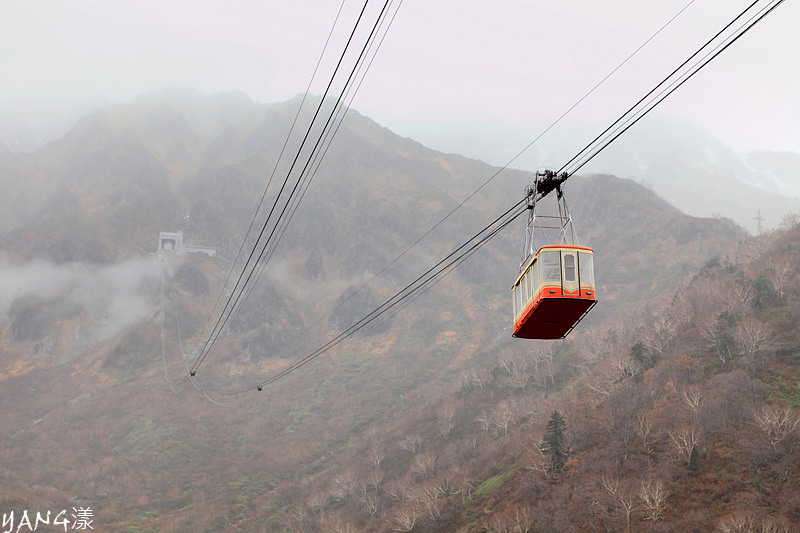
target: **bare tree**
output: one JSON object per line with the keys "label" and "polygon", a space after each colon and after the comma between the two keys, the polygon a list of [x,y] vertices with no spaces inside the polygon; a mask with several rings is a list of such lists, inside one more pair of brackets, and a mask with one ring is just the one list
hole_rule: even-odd
{"label": "bare tree", "polygon": [[580,337],[578,347],[578,352],[581,358],[587,365],[591,365],[595,361],[604,359],[613,353],[614,343],[609,339],[611,332],[609,331],[604,332],[595,327],[588,327]]}
{"label": "bare tree", "polygon": [[612,457],[619,463],[620,469],[627,459],[630,441],[633,435],[636,422],[635,403],[630,396],[623,391],[610,397],[605,403],[606,407],[604,418],[605,422],[604,427],[608,436],[607,449],[612,452]]}
{"label": "bare tree", "polygon": [[619,511],[623,516],[626,522],[626,531],[629,533],[631,528],[631,520],[633,511],[635,508],[635,497],[633,493],[629,491],[619,491],[617,495],[617,501],[619,505]]}
{"label": "bare tree", "polygon": [[513,531],[516,533],[529,533],[533,527],[534,523],[534,514],[530,506],[526,504],[522,507],[515,507],[513,522],[514,527]]}
{"label": "bare tree", "polygon": [[546,401],[541,397],[539,393],[531,394],[522,397],[519,401],[519,408],[523,416],[532,418],[534,421],[538,421],[542,413],[548,412],[550,406],[546,405]]}
{"label": "bare tree", "polygon": [[429,479],[434,474],[435,468],[435,463],[437,458],[436,453],[431,450],[427,450],[416,455],[412,463],[411,468],[412,471],[424,479]]}
{"label": "bare tree", "polygon": [[512,355],[505,351],[503,351],[498,354],[497,359],[498,367],[503,370],[506,374],[510,376],[512,374],[514,365]]}
{"label": "bare tree", "polygon": [[616,477],[603,473],[600,478],[602,486],[606,491],[612,498],[616,498],[616,495],[619,488],[619,481]]}
{"label": "bare tree", "polygon": [[761,411],[755,414],[755,420],[758,426],[767,438],[774,450],[788,436],[800,428],[800,418],[796,412],[788,407],[764,406]]}
{"label": "bare tree", "polygon": [[732,293],[733,300],[732,303],[734,313],[740,317],[746,316],[749,311],[750,304],[755,295],[754,289],[751,283],[742,282],[740,283],[734,283]]}
{"label": "bare tree", "polygon": [[410,481],[405,478],[401,478],[389,482],[384,486],[384,490],[394,499],[398,501],[406,501],[407,497],[407,493],[410,486]]}
{"label": "bare tree", "polygon": [[512,359],[512,362],[509,368],[508,374],[503,381],[504,385],[516,390],[524,389],[528,384],[530,380],[530,375],[527,362],[524,357],[518,356]]}
{"label": "bare tree", "polygon": [[325,531],[328,531],[332,533],[355,533],[358,531],[353,523],[348,521],[338,514],[324,516],[322,520],[322,525]]}
{"label": "bare tree", "polygon": [[554,345],[547,343],[536,343],[529,355],[530,365],[534,376],[539,382],[542,387],[546,388],[549,378],[551,386],[555,386],[554,377],[555,371],[553,363],[555,352]]}
{"label": "bare tree", "polygon": [[689,462],[692,454],[692,450],[698,446],[699,442],[699,432],[693,427],[683,427],[673,433],[670,430],[669,435],[679,455],[684,461]]}
{"label": "bare tree", "polygon": [[473,387],[482,388],[486,385],[487,380],[481,376],[474,370],[468,371],[461,374],[457,383],[457,393],[464,394],[470,391]]}
{"label": "bare tree", "polygon": [[370,446],[368,453],[370,460],[374,467],[379,467],[380,463],[384,460],[385,456],[383,449],[376,444]]}
{"label": "bare tree", "polygon": [[653,318],[649,329],[645,335],[644,340],[647,347],[660,356],[667,349],[674,339],[676,332],[675,322],[671,314],[665,313]]}
{"label": "bare tree", "polygon": [[748,240],[738,246],[730,247],[726,253],[726,257],[731,265],[741,266],[743,271],[747,272],[748,268],[758,261],[763,257],[765,250],[769,248],[775,239],[775,233],[770,232],[763,235],[758,238]]}
{"label": "bare tree", "polygon": [[409,492],[409,499],[415,504],[417,508],[426,513],[429,518],[433,520],[437,520],[442,516],[440,511],[441,503],[439,500],[440,494],[433,483],[423,486],[413,487]]}
{"label": "bare tree", "polygon": [[615,391],[624,385],[631,382],[637,376],[639,371],[631,358],[620,353],[606,358],[595,365],[593,374],[594,375],[589,384],[590,388],[603,399],[607,398]]}
{"label": "bare tree", "polygon": [[508,386],[515,390],[520,390],[526,388],[530,380],[530,376],[524,371],[518,370],[515,366],[512,374],[507,380]]}
{"label": "bare tree", "polygon": [[762,515],[761,520],[761,533],[788,533],[794,530],[794,527],[781,517],[776,517],[768,515]]}
{"label": "bare tree", "polygon": [[787,533],[794,530],[788,523],[780,518],[768,515],[755,511],[749,511],[737,510],[723,518],[718,523],[718,529],[724,533]]}
{"label": "bare tree", "polygon": [[681,396],[682,405],[690,414],[694,423],[697,423],[697,418],[698,410],[703,399],[703,391],[699,388],[690,386],[683,389]]}
{"label": "bare tree", "polygon": [[288,527],[293,531],[303,531],[307,529],[307,522],[311,516],[308,507],[302,502],[291,510]]}
{"label": "bare tree", "polygon": [[524,445],[523,459],[523,463],[527,469],[547,474],[550,462],[548,457],[541,450],[540,446],[536,445],[531,447],[531,446]]}
{"label": "bare tree", "polygon": [[478,452],[478,444],[480,440],[480,435],[471,435],[462,441],[464,447],[467,453],[472,456],[476,456]]}
{"label": "bare tree", "polygon": [[476,483],[470,478],[466,475],[462,475],[458,481],[460,494],[461,494],[462,503],[464,503],[471,500],[474,491],[476,487]]}
{"label": "bare tree", "polygon": [[508,434],[509,426],[516,416],[518,409],[515,401],[503,400],[496,405],[491,411],[489,415],[492,424],[496,426],[498,430],[502,430],[504,436]]}
{"label": "bare tree", "polygon": [[488,433],[488,429],[489,430],[492,424],[492,420],[491,415],[486,412],[487,411],[482,411],[475,420],[481,425],[484,433]]}
{"label": "bare tree", "polygon": [[770,260],[768,264],[767,275],[768,280],[771,286],[778,294],[780,299],[783,299],[787,285],[791,279],[792,267],[791,263],[785,259],[777,261]]}
{"label": "bare tree", "polygon": [[753,512],[740,511],[736,511],[723,519],[720,523],[720,529],[726,533],[747,533],[759,531],[758,521],[756,516]]}
{"label": "bare tree", "polygon": [[486,533],[512,533],[514,527],[506,518],[503,514],[495,514],[483,523],[483,527],[482,531]]}
{"label": "bare tree", "polygon": [[470,372],[466,371],[460,374],[458,378],[456,390],[457,394],[463,394],[469,391],[472,385],[472,381]]}
{"label": "bare tree", "polygon": [[377,492],[382,481],[384,476],[383,472],[377,468],[373,468],[370,472],[367,477],[367,481],[368,485],[372,487]]}
{"label": "bare tree", "polygon": [[731,347],[733,344],[733,334],[730,332],[735,320],[733,315],[726,311],[716,319],[708,321],[705,325],[700,326],[700,332],[708,342],[708,348],[716,353],[723,365],[731,359]]}
{"label": "bare tree", "polygon": [[328,503],[328,493],[321,490],[319,490],[312,493],[307,500],[308,504],[312,511],[317,512],[321,511]]}
{"label": "bare tree", "polygon": [[754,318],[747,318],[740,321],[736,326],[735,335],[740,353],[751,370],[755,372],[761,365],[761,355],[771,346],[772,332],[769,325]]}
{"label": "bare tree", "polygon": [[462,489],[459,484],[459,482],[453,474],[448,473],[432,481],[433,488],[438,491],[440,495],[447,496],[452,496],[460,494]]}
{"label": "bare tree", "polygon": [[376,491],[369,491],[367,485],[364,485],[360,494],[359,495],[359,500],[364,506],[370,516],[374,516],[379,506],[379,497]]}
{"label": "bare tree", "polygon": [[641,483],[641,488],[638,494],[639,499],[642,505],[642,509],[646,519],[656,522],[661,518],[666,508],[668,494],[660,481],[649,481]]}
{"label": "bare tree", "polygon": [[471,375],[471,381],[473,385],[481,389],[485,387],[488,381],[487,379],[479,374],[474,370]]}
{"label": "bare tree", "polygon": [[357,484],[355,476],[351,470],[345,470],[337,474],[333,479],[329,493],[329,494],[332,499],[338,501],[346,501],[351,494],[355,491]]}
{"label": "bare tree", "polygon": [[409,452],[415,454],[421,446],[422,440],[419,435],[409,435],[403,439],[398,443],[400,447],[404,450]]}
{"label": "bare tree", "polygon": [[630,532],[630,524],[633,511],[635,508],[635,497],[629,487],[625,488],[620,487],[619,479],[606,474],[601,475],[601,484],[606,491],[615,509],[622,515],[626,522],[626,531]]}
{"label": "bare tree", "polygon": [[800,211],[794,211],[785,215],[782,221],[781,226],[788,230],[794,229],[800,227]]}
{"label": "bare tree", "polygon": [[680,328],[693,323],[696,314],[696,310],[689,297],[685,291],[679,291],[673,302],[672,310],[672,314],[675,319],[676,325]]}
{"label": "bare tree", "polygon": [[445,406],[440,412],[437,420],[439,429],[441,435],[446,436],[450,434],[455,425],[453,420],[455,415],[455,408],[451,406]]}
{"label": "bare tree", "polygon": [[417,521],[421,515],[421,513],[415,506],[408,506],[402,508],[395,512],[394,516],[393,529],[395,531],[403,531],[407,532],[413,530]]}

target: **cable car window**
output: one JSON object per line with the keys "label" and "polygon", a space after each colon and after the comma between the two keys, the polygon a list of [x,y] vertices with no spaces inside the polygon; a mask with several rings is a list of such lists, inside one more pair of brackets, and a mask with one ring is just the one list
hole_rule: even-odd
{"label": "cable car window", "polygon": [[524,308],[524,304],[525,305],[529,298],[529,292],[527,282],[527,272],[523,277],[521,281],[522,296],[522,300],[521,301]]}
{"label": "cable car window", "polygon": [[560,282],[560,255],[558,251],[545,251],[540,254],[540,258],[542,269],[542,283],[555,282]]}
{"label": "cable car window", "polygon": [[515,300],[515,316],[521,311],[520,298],[520,286],[518,283],[515,287],[514,293],[515,297],[514,302]]}
{"label": "cable car window", "polygon": [[516,291],[512,289],[512,297],[513,315],[516,320],[517,315],[517,311],[516,300],[514,296],[513,295]]}
{"label": "cable car window", "polygon": [[572,282],[576,281],[576,273],[575,256],[572,254],[564,254],[563,258],[564,262],[564,282]]}
{"label": "cable car window", "polygon": [[531,299],[533,295],[533,289],[532,284],[533,276],[533,272],[530,268],[525,276],[526,285],[527,293],[527,300]]}
{"label": "cable car window", "polygon": [[594,285],[593,268],[593,254],[579,252],[579,262],[581,285]]}
{"label": "cable car window", "polygon": [[538,262],[534,261],[533,265],[531,266],[531,270],[533,273],[533,293],[534,295],[538,294],[539,284],[538,266]]}

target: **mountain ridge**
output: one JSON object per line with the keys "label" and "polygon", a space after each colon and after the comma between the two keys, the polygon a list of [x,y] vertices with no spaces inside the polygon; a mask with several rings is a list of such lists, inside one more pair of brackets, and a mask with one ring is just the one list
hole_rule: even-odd
{"label": "mountain ridge", "polygon": [[[509,338],[509,290],[517,271],[523,224],[502,234],[415,303],[378,327],[353,338],[286,380],[258,393],[253,385],[323,344],[343,324],[364,314],[520,197],[531,174],[507,170],[396,264],[347,308],[327,317],[334,304],[366,282],[497,170],[483,163],[439,153],[397,136],[361,115],[350,113],[264,277],[196,376],[203,393],[180,382],[205,333],[204,328],[279,150],[266,140],[284,142],[276,116],[293,117],[287,106],[253,106],[254,112],[221,128],[216,138],[177,151],[141,142],[143,133],[127,125],[115,131],[113,108],[103,117],[113,125],[105,135],[99,124],[86,125],[87,144],[80,172],[46,175],[41,168],[58,168],[57,160],[39,162],[35,152],[2,169],[7,184],[27,172],[43,172],[37,182],[48,189],[51,179],[69,179],[71,199],[54,194],[47,209],[33,208],[25,222],[3,232],[0,248],[12,266],[47,258],[52,280],[69,267],[92,265],[91,281],[68,278],[45,294],[35,287],[0,299],[15,309],[0,326],[3,420],[2,464],[25,489],[0,491],[0,501],[18,495],[32,508],[80,500],[92,505],[105,528],[138,530],[283,530],[290,527],[326,530],[348,523],[383,531],[422,501],[390,497],[406,472],[415,488],[448,474],[453,491],[445,499],[449,507],[417,515],[418,529],[429,530],[478,520],[478,513],[499,518],[504,482],[523,483],[510,439],[493,440],[473,422],[483,409],[495,414],[512,389],[522,395],[543,393],[542,406],[552,406],[557,389],[577,372],[573,356],[612,327],[671,302],[675,288],[747,234],[728,221],[685,216],[636,183],[607,176],[574,176],[565,187],[582,241],[596,249],[600,304],[567,342],[522,345]],[[152,257],[158,231],[180,229],[187,239],[219,247],[218,257]],[[106,336],[69,358],[60,357],[100,328],[95,321],[118,308],[132,308],[137,301],[141,315],[113,315],[120,323]],[[524,353],[541,353],[538,369],[520,388],[498,362]],[[388,481],[360,487],[363,465],[376,463]],[[12,325],[23,314],[42,324],[32,336]],[[55,257],[45,248],[65,242],[58,231],[74,240],[71,252]],[[192,143],[192,121],[173,114],[170,120]],[[380,492],[382,502],[373,515],[361,500]],[[455,425],[445,435],[448,407],[456,409]],[[294,523],[295,511],[309,518],[305,526]],[[53,434],[64,444],[52,453]],[[77,131],[69,143],[82,145]],[[467,492],[488,500],[467,500]],[[146,105],[161,109],[156,97]],[[620,346],[631,337],[620,332]]]}

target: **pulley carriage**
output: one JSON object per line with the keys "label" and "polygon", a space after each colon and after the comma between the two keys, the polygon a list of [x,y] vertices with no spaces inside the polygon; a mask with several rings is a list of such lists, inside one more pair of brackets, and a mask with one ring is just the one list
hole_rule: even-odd
{"label": "pulley carriage", "polygon": [[[578,244],[560,185],[566,179],[567,175],[557,176],[550,171],[538,172],[536,184],[527,190],[530,212],[525,244],[525,255],[520,267],[520,273],[513,286],[514,336],[519,338],[538,339],[563,339],[597,303],[594,281],[593,249]],[[553,190],[557,191],[558,216],[536,216],[537,194],[540,198]],[[536,246],[534,237],[546,238],[557,233],[556,243]]]}

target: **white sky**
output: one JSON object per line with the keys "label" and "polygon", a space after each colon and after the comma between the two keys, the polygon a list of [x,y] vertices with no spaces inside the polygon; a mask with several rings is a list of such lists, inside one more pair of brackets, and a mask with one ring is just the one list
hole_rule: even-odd
{"label": "white sky", "polygon": [[[426,131],[455,125],[479,140],[487,123],[507,123],[522,130],[515,150],[524,146],[690,1],[686,0],[608,0],[600,3],[595,0],[405,0],[352,107],[402,135],[424,140]],[[98,98],[129,100],[141,93],[173,86],[192,87],[208,92],[238,89],[260,102],[280,102],[304,92],[341,1],[337,0],[52,0],[0,0],[0,105],[15,106],[34,101],[69,103]],[[696,121],[736,149],[763,148],[800,151],[800,71],[799,2],[787,2],[661,105],[658,112]],[[750,0],[696,0],[678,19],[582,105],[569,114],[571,123],[604,128],[739,12]],[[347,0],[342,24],[330,47],[338,53],[361,1]],[[331,66],[324,64],[312,92],[321,94]]]}

